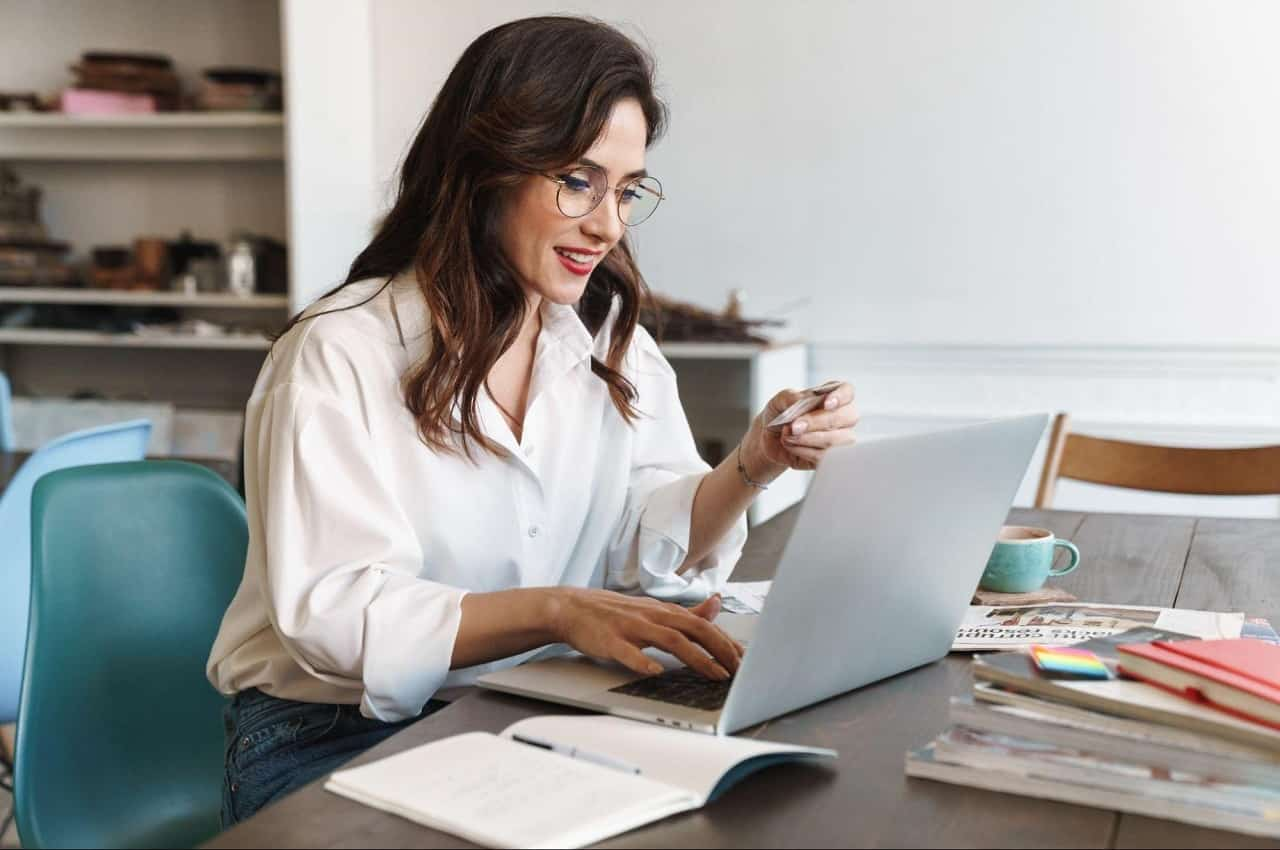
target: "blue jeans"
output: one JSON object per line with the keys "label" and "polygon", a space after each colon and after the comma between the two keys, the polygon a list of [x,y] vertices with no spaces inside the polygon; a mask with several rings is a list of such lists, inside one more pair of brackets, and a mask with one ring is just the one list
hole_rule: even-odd
{"label": "blue jeans", "polygon": [[416,721],[444,707],[447,703],[432,699],[418,717],[391,724],[362,717],[358,705],[307,703],[275,698],[252,688],[237,694],[224,710],[224,726],[227,739],[221,816],[224,829],[246,819],[266,805],[331,772],[350,759]]}

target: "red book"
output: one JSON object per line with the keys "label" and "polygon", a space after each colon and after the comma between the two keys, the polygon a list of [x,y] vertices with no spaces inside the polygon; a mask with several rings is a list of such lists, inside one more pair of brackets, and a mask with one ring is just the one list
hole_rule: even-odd
{"label": "red book", "polygon": [[1237,639],[1169,642],[1159,641],[1143,644],[1127,644],[1118,647],[1120,672],[1190,699],[1270,727],[1280,729],[1280,647],[1253,639]]}

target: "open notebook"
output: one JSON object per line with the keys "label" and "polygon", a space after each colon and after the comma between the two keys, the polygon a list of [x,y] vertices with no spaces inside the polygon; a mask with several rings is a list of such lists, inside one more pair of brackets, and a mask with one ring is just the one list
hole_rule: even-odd
{"label": "open notebook", "polygon": [[581,847],[677,813],[699,808],[749,773],[786,760],[835,758],[835,751],[681,731],[610,716],[555,716],[533,717],[511,725],[499,735],[475,731],[430,743],[366,765],[333,773],[324,788],[364,804],[489,847]]}

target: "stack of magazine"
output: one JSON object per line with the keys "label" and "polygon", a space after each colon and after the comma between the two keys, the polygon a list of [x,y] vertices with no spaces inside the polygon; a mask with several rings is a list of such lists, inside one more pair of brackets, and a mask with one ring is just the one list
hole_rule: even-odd
{"label": "stack of magazine", "polygon": [[[1154,627],[1139,627],[1074,645],[1093,652],[1111,672],[1108,679],[1084,679],[1042,671],[1026,649],[974,657],[972,694],[952,699],[949,718],[952,725],[925,747],[907,753],[906,771],[909,776],[1162,818],[1208,827],[1280,839],[1280,728],[1254,722],[1145,683],[1117,676],[1117,649],[1119,645],[1190,639],[1195,637]],[[1254,636],[1265,640],[1276,636],[1258,634],[1258,621],[1252,621]]]}

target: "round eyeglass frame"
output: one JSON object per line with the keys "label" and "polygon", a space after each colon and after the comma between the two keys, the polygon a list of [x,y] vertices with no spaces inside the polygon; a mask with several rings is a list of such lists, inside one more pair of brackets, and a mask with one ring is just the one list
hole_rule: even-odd
{"label": "round eyeglass frame", "polygon": [[[568,218],[582,218],[592,213],[602,203],[604,198],[611,190],[617,195],[629,186],[642,180],[649,180],[656,184],[658,201],[650,212],[642,219],[632,222],[623,219],[621,203],[616,204],[615,213],[625,227],[634,227],[650,219],[666,196],[663,192],[661,181],[652,175],[644,175],[633,178],[617,186],[609,186],[606,175],[605,190],[587,210],[575,216],[566,212],[561,201],[561,193],[567,182],[565,178],[548,173],[541,175],[558,184],[556,203],[558,210]],[[603,174],[604,170],[597,166],[581,165],[572,170],[587,170]]]}

